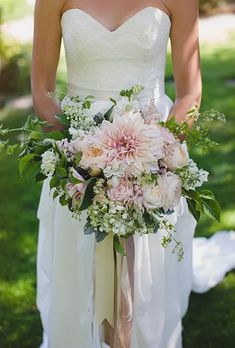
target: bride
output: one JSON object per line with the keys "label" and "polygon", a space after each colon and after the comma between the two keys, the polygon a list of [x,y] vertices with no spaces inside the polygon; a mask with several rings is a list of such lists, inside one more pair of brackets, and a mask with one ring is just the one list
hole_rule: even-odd
{"label": "bride", "polygon": [[[63,37],[66,55],[68,79],[67,94],[80,96],[93,95],[97,102],[113,97],[117,99],[120,90],[129,88],[138,83],[145,87],[140,96],[143,103],[153,97],[154,104],[164,120],[174,114],[179,121],[185,118],[187,112],[193,104],[200,105],[201,95],[201,83],[198,38],[198,12],[196,0],[66,0],[37,0],[35,10],[35,23],[32,68],[32,91],[35,109],[38,115],[52,124],[54,129],[61,129],[54,116],[60,113],[60,106],[47,93],[55,90],[56,71],[60,53],[61,38]],[[84,235],[83,230],[86,218],[85,212],[81,221],[73,219],[67,207],[60,206],[59,202],[50,195],[48,180],[44,180],[38,209],[39,227],[37,270],[37,302],[44,330],[42,348],[98,348],[102,347],[127,348],[182,348],[182,329],[181,320],[187,309],[189,295],[192,285],[192,241],[196,222],[188,211],[186,202],[182,199],[176,218],[176,237],[184,243],[185,256],[183,262],[178,262],[177,257],[161,246],[161,238],[159,234],[153,235],[135,236],[128,248],[128,271],[132,276],[131,292],[133,305],[129,309],[129,313],[121,313],[121,320],[124,324],[117,333],[117,327],[113,326],[110,311],[113,299],[111,281],[112,269],[103,255],[104,272],[97,277],[97,254],[102,254],[102,242],[97,248],[93,236]],[[167,44],[170,37],[174,73],[176,97],[174,102],[165,94],[164,79]]]}

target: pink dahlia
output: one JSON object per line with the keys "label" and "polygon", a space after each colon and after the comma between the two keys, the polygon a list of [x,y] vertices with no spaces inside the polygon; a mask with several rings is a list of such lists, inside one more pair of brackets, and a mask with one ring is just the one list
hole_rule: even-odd
{"label": "pink dahlia", "polygon": [[141,114],[131,111],[121,116],[115,115],[113,122],[104,121],[98,134],[95,135],[93,140],[97,147],[104,150],[105,156],[102,158],[105,159],[104,167],[119,167],[121,172],[124,167],[125,169],[125,173],[133,175],[139,175],[141,172],[150,170],[152,166],[156,166],[157,161],[164,157],[163,144],[159,131],[157,127],[145,124]]}

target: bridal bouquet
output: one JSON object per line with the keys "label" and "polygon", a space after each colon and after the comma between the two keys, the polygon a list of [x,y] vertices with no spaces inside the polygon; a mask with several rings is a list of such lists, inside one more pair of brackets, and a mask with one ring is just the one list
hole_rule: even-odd
{"label": "bridal bouquet", "polygon": [[[53,198],[59,199],[60,204],[69,208],[75,218],[79,218],[81,211],[87,209],[87,220],[84,231],[86,235],[94,232],[97,242],[102,241],[110,232],[113,236],[115,250],[124,255],[125,253],[122,243],[122,238],[127,238],[134,234],[143,234],[156,233],[160,230],[165,231],[162,241],[164,247],[174,242],[173,252],[177,252],[179,260],[183,258],[183,244],[174,237],[174,226],[170,218],[179,205],[182,196],[186,198],[190,211],[197,221],[203,212],[219,221],[220,211],[219,206],[212,192],[198,189],[208,177],[208,172],[198,168],[195,162],[188,157],[185,147],[179,140],[178,136],[183,134],[187,136],[187,142],[205,148],[212,147],[215,143],[208,137],[208,131],[200,126],[201,117],[208,118],[221,117],[215,112],[199,113],[196,107],[188,112],[188,119],[178,124],[174,117],[163,123],[152,99],[144,105],[137,100],[142,87],[137,85],[128,90],[121,91],[119,100],[110,99],[106,104],[106,108],[98,107],[92,96],[88,96],[82,100],[78,97],[64,97],[61,104],[62,112],[57,118],[64,126],[64,131],[43,131],[48,123],[30,115],[23,127],[15,129],[0,129],[0,135],[7,137],[11,132],[19,131],[21,136],[18,144],[9,145],[9,139],[0,141],[0,150],[9,154],[19,149],[19,169],[22,176],[35,178],[39,182],[49,177]],[[191,129],[187,123],[191,118],[196,121]]]}

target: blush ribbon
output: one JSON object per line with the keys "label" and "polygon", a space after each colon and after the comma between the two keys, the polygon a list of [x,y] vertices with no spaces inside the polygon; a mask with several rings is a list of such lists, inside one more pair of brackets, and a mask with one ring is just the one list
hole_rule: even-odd
{"label": "blush ribbon", "polygon": [[123,240],[123,245],[127,256],[122,256],[114,250],[113,235],[109,234],[102,242],[96,244],[95,265],[95,281],[94,304],[94,312],[95,322],[100,326],[101,332],[101,340],[113,348],[129,348],[131,344],[131,332],[133,316],[134,282],[134,241],[132,236]]}

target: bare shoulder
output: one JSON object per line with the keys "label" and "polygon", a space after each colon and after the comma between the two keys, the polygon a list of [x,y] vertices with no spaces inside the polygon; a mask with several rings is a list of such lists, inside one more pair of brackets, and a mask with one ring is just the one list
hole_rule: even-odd
{"label": "bare shoulder", "polygon": [[51,1],[45,0],[36,0],[35,5],[35,9],[36,15],[39,11],[39,13],[45,16],[57,16],[62,14],[64,6],[65,6],[67,1],[65,0],[49,0]]}

